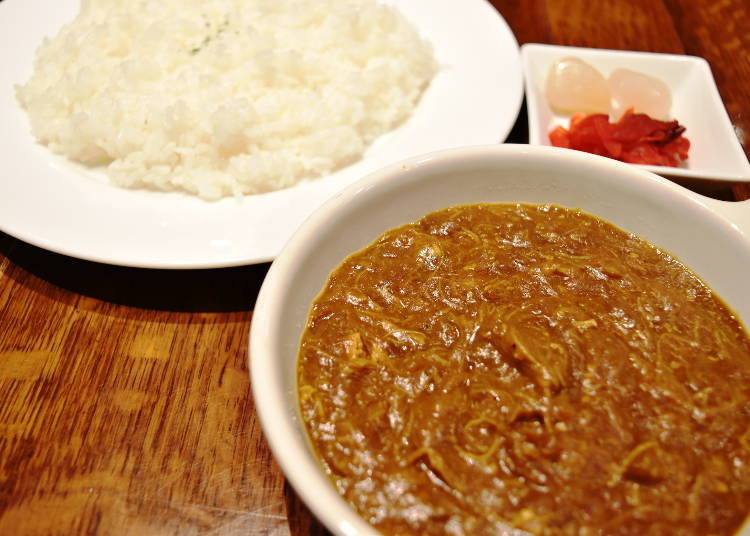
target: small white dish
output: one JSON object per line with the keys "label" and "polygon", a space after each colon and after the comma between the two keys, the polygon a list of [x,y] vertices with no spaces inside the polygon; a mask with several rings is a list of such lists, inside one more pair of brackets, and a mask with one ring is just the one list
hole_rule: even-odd
{"label": "small white dish", "polygon": [[750,182],[750,165],[737,138],[716,86],[708,62],[702,58],[692,56],[534,44],[525,44],[520,48],[524,73],[529,127],[529,143],[533,145],[550,145],[548,133],[558,125],[569,126],[570,116],[555,114],[548,105],[544,93],[546,78],[551,64],[558,59],[574,56],[596,67],[606,78],[614,69],[625,68],[641,72],[660,79],[671,89],[673,102],[671,116],[686,127],[685,135],[691,142],[689,158],[680,168],[642,165],[637,166],[662,175],[678,179],[727,182]]}

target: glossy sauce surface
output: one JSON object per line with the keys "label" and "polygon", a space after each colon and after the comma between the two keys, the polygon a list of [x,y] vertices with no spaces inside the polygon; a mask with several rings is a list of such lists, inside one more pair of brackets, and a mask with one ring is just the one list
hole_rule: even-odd
{"label": "glossy sauce surface", "polygon": [[435,212],[417,222],[387,232],[368,247],[348,258],[333,274],[315,302],[301,344],[298,369],[300,406],[313,446],[338,491],[368,521],[385,534],[507,534],[570,535],[733,535],[750,509],[750,339],[730,310],[693,274],[665,252],[595,217],[556,206],[510,205],[470,205]]}

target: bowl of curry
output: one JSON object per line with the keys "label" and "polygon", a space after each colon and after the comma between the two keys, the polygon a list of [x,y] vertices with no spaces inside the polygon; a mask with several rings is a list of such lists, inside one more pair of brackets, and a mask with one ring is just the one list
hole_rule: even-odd
{"label": "bowl of curry", "polygon": [[750,534],[743,526],[750,509],[750,339],[744,324],[750,316],[750,206],[702,197],[646,171],[592,155],[546,147],[504,145],[455,149],[414,158],[370,175],[332,199],[305,222],[274,261],[258,297],[250,335],[250,368],[256,407],[272,451],[294,488],[314,513],[334,534],[675,535]]}

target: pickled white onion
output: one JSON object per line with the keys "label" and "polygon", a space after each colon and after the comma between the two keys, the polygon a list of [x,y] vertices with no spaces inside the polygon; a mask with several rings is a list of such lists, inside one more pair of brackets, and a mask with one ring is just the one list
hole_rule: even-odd
{"label": "pickled white onion", "polygon": [[619,119],[627,109],[632,108],[634,112],[646,114],[655,119],[662,120],[669,119],[672,101],[671,92],[664,82],[654,77],[635,71],[627,69],[617,69],[610,74],[608,81],[612,99],[612,105],[609,116],[615,121]]}
{"label": "pickled white onion", "polygon": [[583,112],[588,113],[608,113],[610,106],[610,91],[606,80],[600,72],[586,62],[574,57],[568,57],[554,62],[551,66],[548,73],[545,90],[548,103],[556,112],[565,113]]}
{"label": "pickled white onion", "polygon": [[612,121],[617,121],[629,108],[636,113],[642,113],[658,120],[670,120],[672,102],[671,91],[663,81],[640,72],[622,68],[615,69],[607,79],[593,66],[576,57],[566,57],[556,61],[550,66],[545,85],[545,93],[549,105],[556,113],[567,114],[582,112],[587,114],[600,113],[607,113]]}

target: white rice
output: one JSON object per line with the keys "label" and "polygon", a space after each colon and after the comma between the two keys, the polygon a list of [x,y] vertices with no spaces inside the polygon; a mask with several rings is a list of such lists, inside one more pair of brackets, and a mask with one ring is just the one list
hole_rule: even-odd
{"label": "white rice", "polygon": [[51,150],[88,165],[104,165],[113,184],[124,187],[188,192],[206,199],[271,191],[326,174],[358,159],[374,139],[408,118],[437,68],[431,48],[398,12],[372,0],[84,0],[79,16],[39,48],[31,80],[17,88],[18,99],[28,113],[34,136]]}

